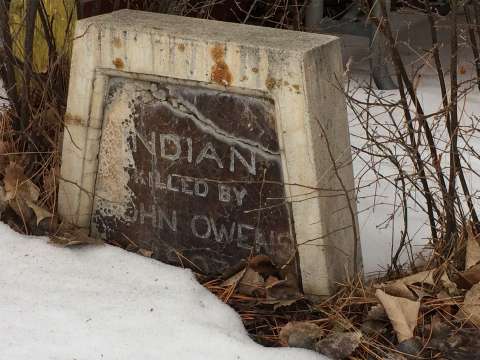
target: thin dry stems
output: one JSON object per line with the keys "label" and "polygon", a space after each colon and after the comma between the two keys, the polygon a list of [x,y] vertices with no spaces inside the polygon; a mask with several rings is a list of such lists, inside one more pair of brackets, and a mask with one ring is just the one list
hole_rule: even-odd
{"label": "thin dry stems", "polygon": [[[55,213],[60,158],[59,149],[62,135],[63,117],[65,111],[69,64],[68,42],[73,30],[73,10],[65,9],[67,16],[65,42],[60,45],[54,37],[53,27],[56,19],[47,13],[43,0],[28,2],[24,22],[25,33],[23,40],[19,36],[23,32],[14,30],[10,23],[8,8],[10,2],[1,0],[0,5],[5,11],[0,11],[0,29],[3,40],[3,52],[0,52],[0,60],[5,66],[1,68],[0,75],[5,85],[10,103],[8,111],[2,116],[8,119],[10,131],[1,131],[0,140],[9,144],[9,150],[0,152],[0,164],[7,165],[10,161],[24,166],[26,176],[41,188],[39,204],[47,208],[50,212]],[[35,37],[40,31],[48,46],[48,63],[45,73],[39,73],[33,64],[34,53],[33,42]],[[18,52],[23,53],[23,60],[14,56],[14,47],[19,47]],[[35,26],[37,16],[41,21],[41,28]],[[0,171],[0,178],[4,170],[3,167]],[[18,97],[20,91],[22,96]]]}
{"label": "thin dry stems", "polygon": [[[363,138],[364,146],[354,148],[360,158],[364,160],[367,170],[363,173],[373,173],[377,175],[377,179],[389,182],[401,195],[400,206],[393,208],[392,220],[397,208],[401,208],[404,225],[399,246],[392,254],[392,266],[398,274],[400,255],[409,244],[408,213],[412,203],[425,211],[429,220],[432,242],[443,258],[450,258],[449,254],[457,254],[459,246],[459,235],[470,221],[475,225],[477,233],[480,226],[474,201],[478,197],[475,191],[472,195],[464,171],[476,174],[466,159],[466,150],[473,156],[478,158],[473,145],[476,123],[472,117],[470,126],[462,123],[463,111],[459,105],[471,94],[473,86],[479,79],[460,81],[457,76],[458,61],[459,27],[456,20],[458,9],[454,8],[449,20],[450,34],[450,69],[448,82],[440,58],[436,16],[431,10],[430,2],[425,0],[424,6],[429,23],[432,41],[432,47],[421,60],[411,76],[406,69],[405,60],[400,54],[398,41],[392,31],[384,2],[379,0],[381,16],[371,16],[379,31],[384,33],[392,55],[393,65],[399,89],[399,98],[392,97],[387,94],[374,91],[368,84],[362,91],[366,92],[367,100],[358,100],[355,94],[360,88],[350,88],[351,84],[347,86],[347,101],[351,109],[356,116],[365,134]],[[438,111],[427,113],[420,99],[419,88],[420,70],[431,57],[434,65],[427,63],[429,67],[435,69],[440,85],[440,93],[443,107]],[[394,166],[395,171],[385,177],[379,169],[386,160]],[[442,140],[442,128],[448,132],[448,141]],[[423,196],[426,207],[416,197],[417,192]],[[400,120],[399,112],[403,113],[403,125]],[[451,86],[447,92],[447,83]]]}

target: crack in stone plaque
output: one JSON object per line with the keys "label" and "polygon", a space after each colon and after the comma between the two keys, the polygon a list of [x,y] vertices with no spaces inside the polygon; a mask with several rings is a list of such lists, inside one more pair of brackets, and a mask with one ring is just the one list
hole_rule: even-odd
{"label": "crack in stone plaque", "polygon": [[185,266],[209,275],[218,275],[235,266],[240,262],[255,254],[267,254],[279,266],[288,265],[296,275],[296,253],[291,212],[282,183],[280,153],[275,126],[275,103],[266,97],[221,91],[202,86],[170,82],[151,82],[114,77],[109,80],[105,109],[92,221],[92,232],[110,242],[151,250],[155,258],[171,264]]}

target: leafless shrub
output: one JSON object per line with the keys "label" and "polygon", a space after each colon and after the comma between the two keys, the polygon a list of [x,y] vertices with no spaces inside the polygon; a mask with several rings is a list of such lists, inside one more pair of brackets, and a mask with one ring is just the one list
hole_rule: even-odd
{"label": "leafless shrub", "polygon": [[206,0],[200,1],[184,0],[180,0],[172,10],[176,13],[186,16],[190,16],[248,24],[293,29],[301,29],[303,26],[303,12],[307,0]]}
{"label": "leafless shrub", "polygon": [[[430,25],[431,48],[425,50],[411,72],[399,49],[401,45],[392,30],[384,0],[379,0],[380,12],[369,11],[371,20],[385,37],[392,59],[395,78],[398,88],[398,95],[372,90],[372,84],[356,84],[349,82],[347,93],[347,100],[361,127],[362,146],[354,149],[358,157],[363,160],[365,171],[358,176],[375,173],[375,182],[390,184],[396,191],[396,200],[386,221],[390,223],[398,212],[402,213],[403,227],[398,248],[392,251],[392,270],[400,271],[399,261],[401,253],[407,253],[412,265],[413,261],[409,223],[409,213],[414,207],[426,213],[429,223],[431,244],[434,249],[437,263],[448,259],[462,263],[462,257],[454,258],[456,254],[462,253],[464,244],[458,240],[471,222],[476,232],[480,233],[480,225],[477,212],[478,196],[476,189],[472,185],[479,174],[472,165],[472,159],[478,159],[475,143],[479,128],[478,117],[465,115],[462,107],[467,97],[471,96],[479,80],[477,71],[475,78],[467,79],[459,78],[458,74],[466,72],[458,63],[458,47],[471,46],[474,56],[474,64],[478,67],[478,38],[479,18],[473,16],[479,5],[468,6],[464,3],[452,3],[452,11],[448,18],[440,23],[439,18],[432,10],[429,0],[423,0],[423,6]],[[433,68],[439,85],[436,89],[441,100],[441,108],[434,109],[422,96],[420,88],[421,70],[426,67]],[[439,25],[448,27],[450,42],[449,64],[445,65],[440,58],[440,48],[449,44],[440,44],[437,33]],[[461,13],[466,15],[466,22],[460,26]]]}
{"label": "leafless shrub", "polygon": [[[1,163],[5,165],[0,168],[0,179],[8,162],[14,162],[25,168],[25,174],[33,180],[42,190],[40,203],[54,212],[60,158],[59,153],[63,125],[63,118],[66,106],[69,66],[69,48],[67,44],[73,32],[73,10],[65,5],[66,21],[66,42],[62,43],[54,37],[55,18],[47,13],[43,0],[26,2],[25,14],[23,18],[22,31],[14,30],[9,15],[10,1],[0,0],[0,76],[5,87],[9,102],[9,111],[3,114],[2,129],[0,133],[0,143],[6,144],[0,153]],[[44,69],[36,69],[34,63],[34,40],[37,33],[45,40],[48,48],[48,63]]]}

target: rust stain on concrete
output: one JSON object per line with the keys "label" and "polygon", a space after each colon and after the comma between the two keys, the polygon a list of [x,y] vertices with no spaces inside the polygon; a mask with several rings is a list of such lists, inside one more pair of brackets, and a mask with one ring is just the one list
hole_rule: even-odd
{"label": "rust stain on concrete", "polygon": [[78,116],[73,115],[69,113],[65,113],[64,118],[65,125],[66,124],[71,125],[81,125],[82,121],[80,117]]}
{"label": "rust stain on concrete", "polygon": [[265,83],[266,88],[271,91],[272,90],[276,88],[278,88],[282,85],[282,81],[269,76],[266,80]]}
{"label": "rust stain on concrete", "polygon": [[217,43],[211,50],[211,56],[215,63],[212,67],[211,72],[211,79],[216,83],[225,86],[230,86],[233,80],[233,77],[228,66],[225,62],[225,52],[224,47]]}
{"label": "rust stain on concrete", "polygon": [[116,37],[114,37],[112,42],[114,47],[117,48],[121,48],[122,46],[122,42],[120,38]]}
{"label": "rust stain on concrete", "polygon": [[112,62],[116,68],[120,70],[124,68],[124,61],[120,58],[115,58]]}

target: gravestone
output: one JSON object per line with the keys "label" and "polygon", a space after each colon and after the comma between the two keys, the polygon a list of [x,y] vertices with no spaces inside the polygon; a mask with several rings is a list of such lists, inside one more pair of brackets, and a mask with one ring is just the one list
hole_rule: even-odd
{"label": "gravestone", "polygon": [[113,243],[152,251],[152,257],[171,264],[185,266],[209,275],[218,275],[227,272],[253,255],[265,254],[297,280],[307,294],[328,295],[336,284],[354,271],[355,258],[360,265],[360,250],[353,231],[356,224],[350,147],[344,97],[340,90],[342,75],[339,41],[335,37],[125,10],[78,21],[74,42],[59,195],[59,212],[68,220],[91,231],[92,235]]}

